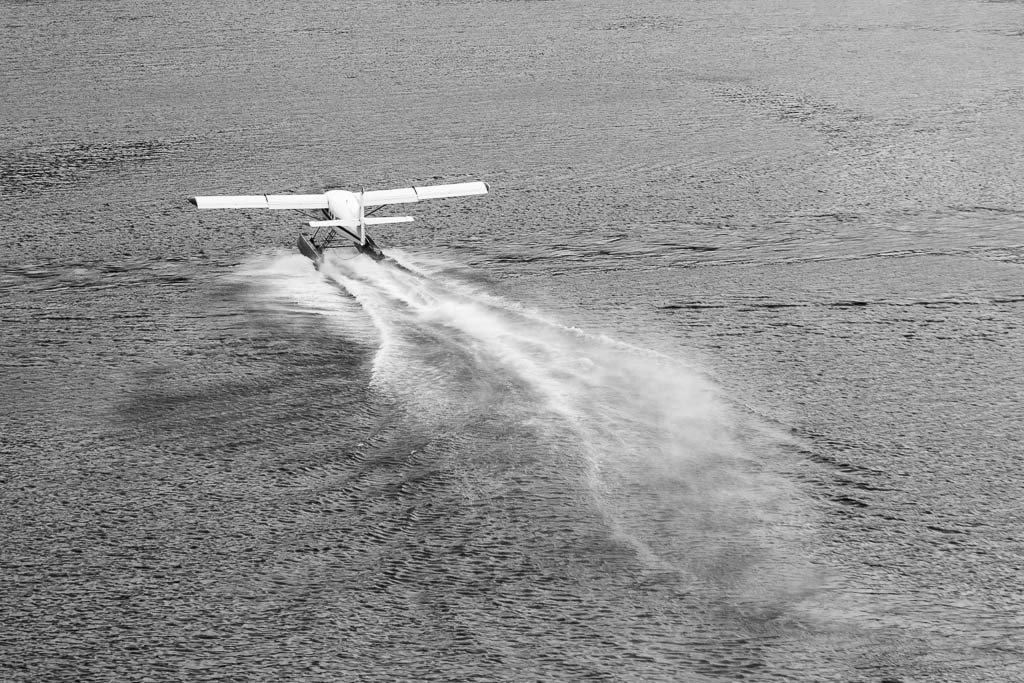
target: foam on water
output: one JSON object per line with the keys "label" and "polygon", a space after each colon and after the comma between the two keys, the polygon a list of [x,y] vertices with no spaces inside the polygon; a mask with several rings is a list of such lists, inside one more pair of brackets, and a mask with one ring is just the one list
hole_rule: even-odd
{"label": "foam on water", "polygon": [[376,333],[379,328],[366,319],[366,312],[352,297],[338,296],[338,288],[332,281],[317,276],[313,264],[305,257],[293,252],[275,252],[251,257],[232,272],[228,279],[245,287],[247,304],[259,309],[284,316],[295,315],[313,315],[326,322],[338,333],[363,343],[375,344],[379,342]]}
{"label": "foam on water", "polygon": [[[628,543],[652,570],[682,571],[721,590],[743,594],[803,590],[810,580],[808,571],[791,557],[803,507],[793,487],[769,472],[763,453],[751,452],[751,442],[743,436],[749,429],[716,385],[695,365],[561,324],[540,313],[444,273],[443,263],[422,263],[414,255],[401,254],[381,264],[364,259],[325,262],[321,272],[351,294],[374,324],[381,342],[374,365],[372,383],[414,407],[421,420],[444,424],[455,413],[484,409],[474,404],[482,394],[509,393],[512,386],[526,389],[519,404],[502,408],[522,415],[523,419],[571,434],[573,453],[552,446],[550,458],[574,458],[585,463],[587,488],[615,536]],[[756,590],[747,582],[756,567],[759,577]]]}

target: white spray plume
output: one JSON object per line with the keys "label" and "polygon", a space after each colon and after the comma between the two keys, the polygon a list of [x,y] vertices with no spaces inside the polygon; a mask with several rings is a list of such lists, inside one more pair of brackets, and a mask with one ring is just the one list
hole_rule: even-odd
{"label": "white spray plume", "polygon": [[402,399],[421,420],[441,423],[456,414],[479,409],[494,392],[513,385],[533,396],[534,408],[571,435],[577,458],[585,459],[589,493],[617,539],[633,548],[650,570],[679,572],[742,597],[799,593],[812,583],[809,568],[794,559],[806,528],[804,504],[794,487],[765,467],[764,454],[753,452],[744,431],[750,430],[718,388],[693,364],[562,325],[542,314],[492,295],[479,287],[442,273],[445,264],[399,254],[397,263],[378,264],[366,259],[326,262],[321,272],[346,289],[372,321],[381,341],[374,367],[373,384]]}

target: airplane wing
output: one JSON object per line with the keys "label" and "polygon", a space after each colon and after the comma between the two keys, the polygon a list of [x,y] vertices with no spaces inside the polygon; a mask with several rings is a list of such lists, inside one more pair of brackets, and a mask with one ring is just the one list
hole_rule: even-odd
{"label": "airplane wing", "polygon": [[409,203],[432,199],[456,197],[487,194],[488,190],[487,184],[483,182],[471,182],[465,183],[404,188],[389,190],[374,190],[363,192],[363,206],[372,206],[399,203]]}
{"label": "airplane wing", "polygon": [[[327,194],[296,194],[290,195],[198,196],[189,198],[190,202],[200,209],[255,208],[282,210],[293,209],[329,209]],[[409,203],[432,199],[456,197],[486,194],[488,190],[487,184],[483,182],[464,183],[367,191],[362,194],[364,206],[374,206],[398,203]]]}
{"label": "airplane wing", "polygon": [[258,208],[279,210],[292,209],[328,209],[328,202],[325,194],[307,194],[305,195],[253,195],[231,196],[200,196],[189,198],[190,202],[200,209],[245,208]]}

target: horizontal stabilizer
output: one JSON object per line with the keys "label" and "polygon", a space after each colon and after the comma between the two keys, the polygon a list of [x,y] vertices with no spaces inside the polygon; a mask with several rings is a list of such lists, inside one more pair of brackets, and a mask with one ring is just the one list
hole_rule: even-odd
{"label": "horizontal stabilizer", "polygon": [[[326,227],[339,227],[356,228],[360,226],[357,220],[330,220],[312,221],[308,222],[309,227],[315,228]],[[365,225],[375,225],[412,222],[414,218],[410,216],[380,217],[371,216],[364,219]]]}
{"label": "horizontal stabilizer", "polygon": [[309,227],[313,228],[330,227],[335,227],[358,228],[359,224],[357,220],[321,220],[317,221],[310,221],[307,223]]}

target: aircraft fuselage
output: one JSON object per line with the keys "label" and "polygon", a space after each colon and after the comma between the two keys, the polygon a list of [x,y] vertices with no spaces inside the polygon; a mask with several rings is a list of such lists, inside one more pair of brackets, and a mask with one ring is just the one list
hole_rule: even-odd
{"label": "aircraft fuselage", "polygon": [[328,205],[328,211],[332,220],[350,220],[358,223],[360,216],[359,198],[355,193],[344,190],[330,190],[325,193]]}
{"label": "aircraft fuselage", "polygon": [[316,263],[322,261],[324,249],[339,245],[335,243],[335,231],[340,231],[353,240],[357,250],[376,260],[383,260],[384,254],[365,231],[365,227],[361,225],[360,201],[356,193],[343,190],[330,190],[325,193],[328,207],[324,210],[325,218],[334,221],[344,221],[347,225],[339,225],[324,229],[319,229],[314,233],[302,232],[299,236],[297,246],[301,252]]}

